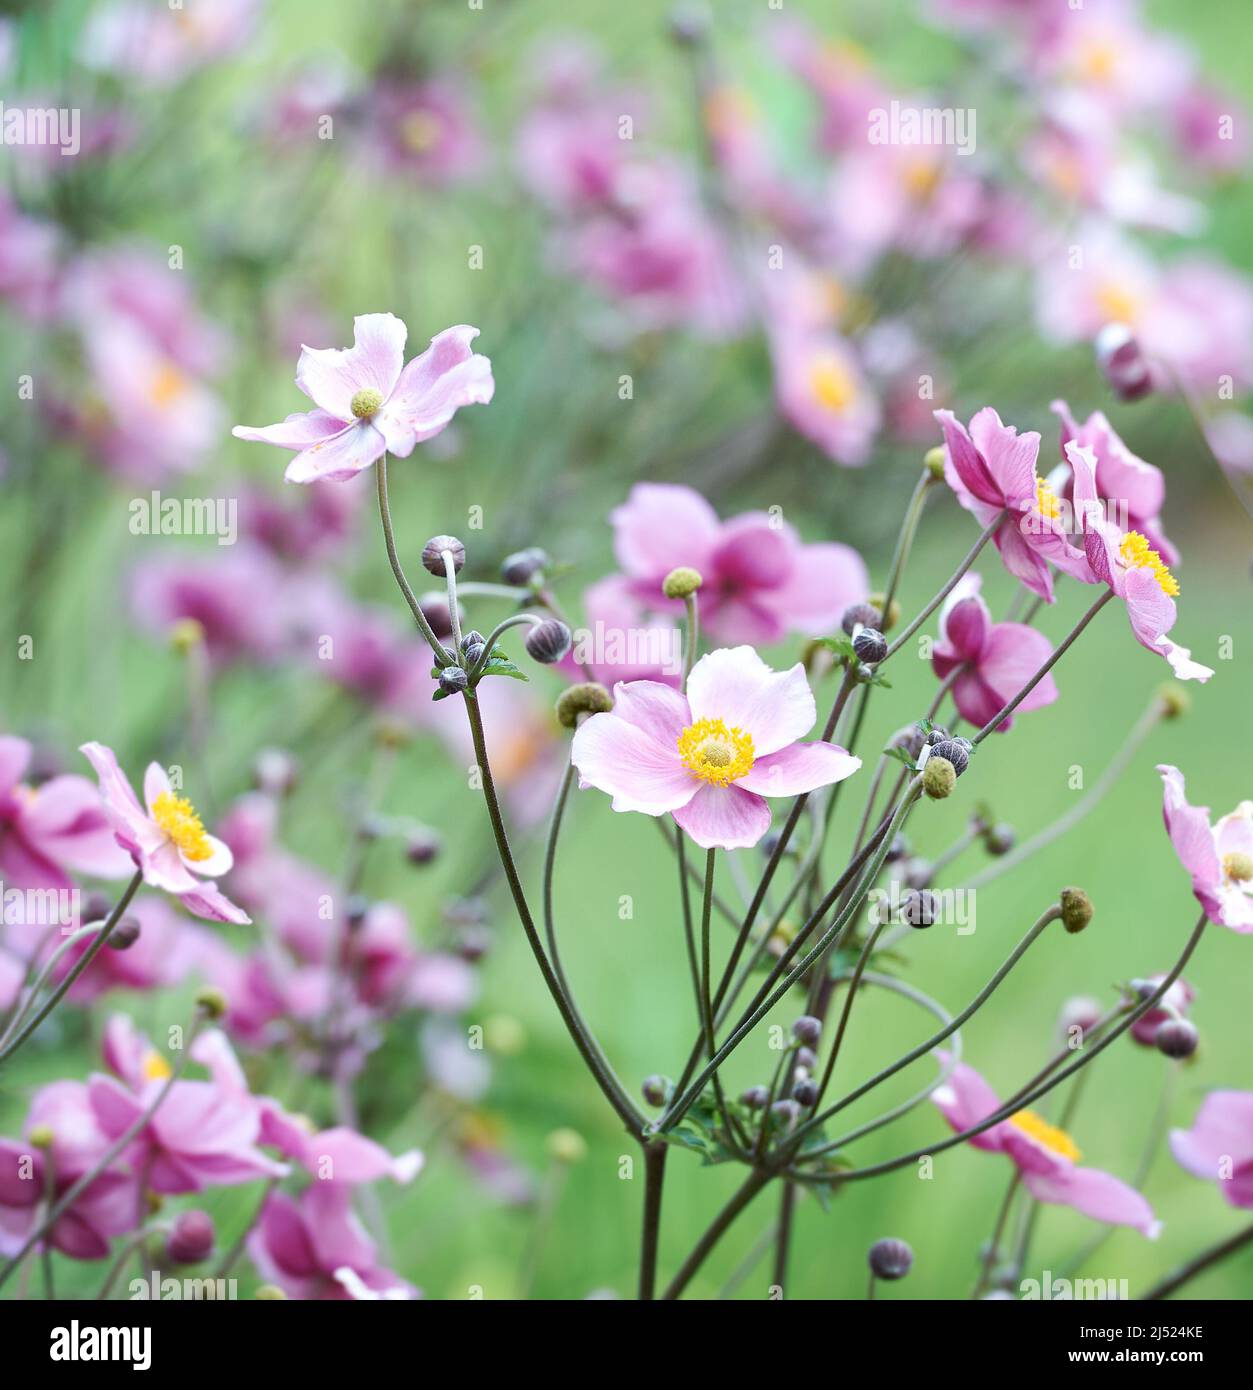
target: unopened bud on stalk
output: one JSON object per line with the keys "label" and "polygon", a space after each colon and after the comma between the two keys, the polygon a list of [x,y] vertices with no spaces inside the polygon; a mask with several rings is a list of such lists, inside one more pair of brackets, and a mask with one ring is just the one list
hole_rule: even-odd
{"label": "unopened bud on stalk", "polygon": [[212,1020],[219,1020],[228,1012],[229,1004],[226,996],[221,990],[211,986],[205,986],[197,993],[195,1002],[198,1009],[208,1018]]}
{"label": "unopened bud on stalk", "polygon": [[819,1092],[818,1084],[809,1077],[796,1081],[792,1091],[792,1097],[802,1108],[809,1109],[817,1103]]}
{"label": "unopened bud on stalk", "polygon": [[798,1069],[811,1070],[816,1066],[817,1058],[816,1054],[810,1047],[802,1046],[797,1049],[795,1056],[796,1065]]}
{"label": "unopened bud on stalk", "polygon": [[1082,1034],[1089,1032],[1099,1020],[1102,1012],[1100,1003],[1094,997],[1076,996],[1066,1001],[1059,1015],[1058,1028],[1063,1037],[1069,1037],[1073,1029],[1079,1029]]}
{"label": "unopened bud on stalk", "polygon": [[771,1107],[771,1120],[775,1128],[790,1130],[795,1124],[799,1116],[800,1107],[794,1099],[784,1099],[775,1102]]}
{"label": "unopened bud on stalk", "polygon": [[809,1015],[804,1015],[795,1020],[791,1029],[793,1037],[801,1044],[810,1047],[816,1047],[822,1033],[822,1021],[816,1017]]}
{"label": "unopened bud on stalk", "polygon": [[653,1107],[658,1108],[666,1104],[673,1090],[673,1082],[668,1078],[660,1074],[652,1074],[642,1082],[641,1092],[646,1103]]}
{"label": "unopened bud on stalk", "polygon": [[428,827],[421,827],[411,831],[406,845],[405,856],[409,863],[415,866],[424,866],[432,862],[437,858],[442,846],[441,836],[433,829]]}
{"label": "unopened bud on stalk", "polygon": [[666,575],[662,586],[665,597],[672,600],[687,599],[699,590],[703,582],[702,576],[696,569],[684,566],[673,569]]}
{"label": "unopened bud on stalk", "polygon": [[942,758],[952,765],[956,776],[960,777],[968,768],[971,745],[969,741],[961,738],[950,738],[945,736],[935,741],[928,740],[930,749],[927,762],[935,758]]}
{"label": "unopened bud on stalk", "polygon": [[527,586],[550,565],[550,557],[542,548],[530,547],[513,553],[506,557],[501,566],[501,576],[505,583],[521,587]]}
{"label": "unopened bud on stalk", "polygon": [[205,637],[205,629],[200,621],[191,617],[184,617],[175,622],[169,631],[169,638],[172,648],[179,653],[184,655],[203,644]]}
{"label": "unopened bud on stalk", "polygon": [[49,1150],[53,1145],[55,1137],[50,1126],[43,1124],[32,1127],[27,1136],[28,1143],[34,1148],[42,1150]]}
{"label": "unopened bud on stalk", "polygon": [[749,1088],[742,1093],[740,1097],[741,1102],[749,1108],[755,1110],[763,1108],[769,1100],[769,1089],[763,1085],[757,1085]]}
{"label": "unopened bud on stalk", "polygon": [[469,680],[467,672],[461,667],[457,665],[449,665],[439,670],[438,683],[441,689],[449,694],[454,694],[462,692],[468,688]]}
{"label": "unopened bud on stalk", "polygon": [[[446,596],[441,593],[428,593],[418,597],[419,608],[437,637],[441,639],[451,636],[453,631],[450,611]],[[458,613],[459,621],[464,621],[464,612],[458,604]]]}
{"label": "unopened bud on stalk", "polygon": [[570,1165],[580,1162],[587,1156],[588,1148],[586,1141],[577,1131],[569,1128],[561,1128],[551,1132],[546,1141],[546,1147],[550,1156],[558,1163]]}
{"label": "unopened bud on stalk", "polygon": [[559,724],[568,729],[576,729],[580,716],[608,712],[613,708],[612,697],[606,687],[596,682],[583,682],[568,687],[557,699],[555,708]]}
{"label": "unopened bud on stalk", "polygon": [[1063,889],[1060,895],[1061,919],[1067,932],[1074,934],[1082,931],[1091,921],[1094,909],[1088,896],[1082,889],[1075,887],[1068,887]]}
{"label": "unopened bud on stalk", "polygon": [[370,900],[366,895],[358,893],[350,896],[346,905],[345,916],[348,927],[354,931],[360,928],[370,910]]}
{"label": "unopened bud on stalk", "polygon": [[904,879],[908,887],[915,889],[925,888],[930,883],[934,873],[934,864],[930,861],[917,856],[908,860],[903,866]]}
{"label": "unopened bud on stalk", "polygon": [[885,613],[884,606],[885,595],[881,592],[869,595],[868,602],[879,611],[882,616],[878,625],[881,631],[887,632],[897,625],[901,616],[901,605],[894,596]]}
{"label": "unopened bud on stalk", "polygon": [[874,1277],[885,1280],[898,1280],[909,1273],[913,1262],[913,1250],[905,1241],[894,1238],[884,1238],[875,1242],[868,1252],[868,1262]]}
{"label": "unopened bud on stalk", "polygon": [[854,650],[859,660],[873,666],[882,661],[887,656],[888,645],[882,633],[874,628],[866,627],[858,631],[852,640]]}
{"label": "unopened bud on stalk", "polygon": [[291,754],[282,749],[270,747],[259,751],[254,759],[252,771],[254,784],[260,790],[274,796],[284,796],[290,793],[296,785],[298,774],[297,764]]}
{"label": "unopened bud on stalk", "polygon": [[684,0],[684,3],[677,4],[670,13],[669,30],[672,39],[678,44],[686,46],[695,46],[703,44],[707,40],[710,24],[710,16],[708,8],[698,0]]}
{"label": "unopened bud on stalk", "polygon": [[547,619],[533,626],[525,639],[525,646],[528,653],[534,660],[543,664],[554,664],[562,659],[572,646],[572,634],[566,624],[555,619]]}
{"label": "unopened bud on stalk", "polygon": [[1097,334],[1094,345],[1097,362],[1109,385],[1120,400],[1131,402],[1142,398],[1153,391],[1155,383],[1153,369],[1131,329],[1123,323],[1112,323],[1104,326]]}
{"label": "unopened bud on stalk", "polygon": [[920,890],[907,893],[901,905],[901,919],[913,928],[923,929],[930,927],[938,920],[941,910],[940,901],[936,894],[925,890]]}
{"label": "unopened bud on stalk", "polygon": [[462,928],[457,937],[455,947],[458,955],[464,960],[473,963],[483,958],[489,950],[492,943],[491,933],[485,927],[471,924]]}
{"label": "unopened bud on stalk", "polygon": [[106,941],[106,945],[113,950],[122,951],[129,949],[138,941],[142,930],[142,924],[136,916],[128,914],[120,920]]}
{"label": "unopened bud on stalk", "polygon": [[1163,717],[1167,719],[1179,718],[1189,712],[1191,705],[1191,698],[1181,685],[1175,682],[1167,682],[1159,687],[1157,694],[1163,708]]}
{"label": "unopened bud on stalk", "polygon": [[448,535],[438,535],[427,541],[422,553],[422,564],[430,574],[440,577],[446,577],[445,552],[451,556],[454,572],[459,573],[465,563],[466,553],[463,543],[455,537]]}
{"label": "unopened bud on stalk", "polygon": [[1199,1040],[1198,1029],[1187,1019],[1168,1019],[1159,1025],[1153,1037],[1154,1044],[1162,1054],[1172,1059],[1181,1060],[1192,1056],[1196,1051]]}
{"label": "unopened bud on stalk", "polygon": [[923,465],[932,481],[943,481],[945,474],[945,467],[946,451],[944,446],[938,445],[928,450],[924,456]]}
{"label": "unopened bud on stalk", "polygon": [[894,837],[887,853],[885,863],[895,863],[910,856],[910,844],[906,836],[899,831]]}
{"label": "unopened bud on stalk", "polygon": [[930,799],[945,799],[953,792],[958,775],[954,764],[942,756],[932,756],[928,758],[923,771],[923,790]]}
{"label": "unopened bud on stalk", "polygon": [[203,1210],[188,1210],[177,1215],[166,1243],[166,1254],[173,1264],[191,1264],[200,1262],[208,1258],[214,1249],[215,1230],[212,1218]]}
{"label": "unopened bud on stalk", "polygon": [[989,827],[986,831],[983,838],[985,848],[989,855],[999,857],[1011,852],[1016,842],[1016,836],[1012,827],[1005,823],[998,823]]}
{"label": "unopened bud on stalk", "polygon": [[858,627],[880,629],[881,615],[878,609],[865,602],[854,604],[845,609],[841,619],[841,627],[850,638]]}

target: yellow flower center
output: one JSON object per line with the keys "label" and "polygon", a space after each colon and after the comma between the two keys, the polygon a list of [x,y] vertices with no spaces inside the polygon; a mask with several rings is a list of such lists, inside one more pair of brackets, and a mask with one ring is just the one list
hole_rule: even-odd
{"label": "yellow flower center", "polygon": [[728,728],[721,719],[702,719],[684,729],[677,740],[677,746],[684,763],[693,774],[702,780],[719,785],[726,785],[747,774],[754,765],[755,757],[752,737],[738,727]]}
{"label": "yellow flower center", "polygon": [[1230,881],[1243,883],[1253,880],[1253,857],[1246,853],[1232,852],[1223,856],[1222,865],[1224,874]]}
{"label": "yellow flower center", "polygon": [[1094,296],[1097,305],[1106,319],[1112,322],[1133,323],[1139,314],[1140,305],[1138,297],[1117,282],[1107,281],[1098,286]]}
{"label": "yellow flower center", "polygon": [[1107,40],[1094,40],[1084,45],[1077,66],[1080,75],[1090,81],[1097,83],[1107,83],[1117,71],[1118,51],[1114,44]]}
{"label": "yellow flower center", "polygon": [[1073,1161],[1078,1161],[1081,1155],[1072,1138],[1064,1131],[1050,1124],[1035,1112],[1028,1110],[1023,1110],[1010,1117],[1009,1123],[1053,1153]]}
{"label": "yellow flower center", "polygon": [[815,399],[822,407],[835,413],[842,413],[852,402],[856,394],[856,388],[851,376],[834,355],[826,354],[816,359],[810,370],[810,386]]}
{"label": "yellow flower center", "polygon": [[429,112],[420,110],[409,113],[403,117],[400,123],[401,139],[406,148],[416,154],[426,153],[437,144],[441,130],[441,123],[435,115]]}
{"label": "yellow flower center", "polygon": [[930,160],[916,158],[907,160],[903,166],[901,176],[908,192],[916,201],[925,202],[932,197],[942,180],[943,172],[939,164]]}
{"label": "yellow flower center", "polygon": [[166,791],[159,794],[153,802],[152,815],[157,824],[188,860],[198,862],[209,859],[213,852],[203,825],[189,800]]}
{"label": "yellow flower center", "polygon": [[186,391],[187,385],[183,374],[170,363],[163,363],[155,372],[149,384],[148,394],[151,403],[159,409],[164,409],[175,403]]}
{"label": "yellow flower center", "polygon": [[1047,481],[1042,479],[1037,479],[1036,492],[1036,510],[1043,517],[1050,519],[1057,519],[1060,515],[1060,503],[1056,493]]}
{"label": "yellow flower center", "polygon": [[1147,540],[1140,532],[1127,532],[1121,543],[1119,554],[1123,563],[1128,569],[1147,568],[1151,570],[1161,589],[1166,595],[1173,597],[1180,593],[1180,586],[1156,550],[1152,549]]}
{"label": "yellow flower center", "polygon": [[143,1058],[141,1065],[141,1073],[145,1080],[164,1080],[172,1074],[172,1067],[164,1057],[154,1049],[150,1049]]}

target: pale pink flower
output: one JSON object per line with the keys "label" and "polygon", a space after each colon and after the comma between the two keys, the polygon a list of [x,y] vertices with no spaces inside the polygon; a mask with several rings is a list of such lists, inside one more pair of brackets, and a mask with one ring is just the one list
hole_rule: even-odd
{"label": "pale pink flower", "polygon": [[254,33],[263,0],[191,0],[176,8],[145,3],[141,0],[114,0],[92,11],[82,37],[79,58],[87,67],[134,78],[154,87],[170,86],[202,66],[238,51]]}
{"label": "pale pink flower", "polygon": [[1193,893],[1211,920],[1241,933],[1253,933],[1253,801],[1245,801],[1211,826],[1209,808],[1190,805],[1186,798],[1183,774],[1174,765],[1158,765],[1164,788],[1163,815],[1167,831],[1180,862],[1192,877]]}
{"label": "pale pink flower", "polygon": [[289,415],[282,423],[262,428],[236,426],[232,432],[238,438],[269,443],[298,452],[286,470],[287,481],[305,483],[322,479],[342,481],[367,468],[386,452],[406,458],[417,444],[440,434],[461,406],[490,402],[494,389],[489,360],[469,349],[479,330],[463,324],[438,333],[424,353],[403,365],[407,326],[390,313],[359,315],[354,321],[354,346],[348,350],[303,348],[297,369],[296,384],[314,402],[315,410]]}
{"label": "pale pink flower", "polygon": [[784,320],[775,323],[768,334],[774,373],[775,396],[780,414],[796,431],[820,447],[834,461],[851,467],[866,464],[883,416],[880,405],[847,338],[831,327],[801,328]]}
{"label": "pale pink flower", "polygon": [[1177,1162],[1196,1177],[1217,1182],[1224,1201],[1237,1208],[1253,1208],[1253,1091],[1217,1090],[1207,1095],[1190,1130],[1175,1129],[1170,1132],[1170,1148]]}
{"label": "pale pink flower", "polygon": [[369,156],[380,161],[389,178],[411,176],[430,186],[443,186],[470,178],[483,169],[486,152],[484,142],[470,113],[465,81],[431,80],[410,83],[382,77],[365,96],[365,135]]}
{"label": "pale pink flower", "polygon": [[860,761],[835,744],[798,741],[814,724],[817,707],[800,663],[785,672],[774,673],[749,646],[712,651],[695,664],[688,678],[686,695],[659,683],[644,681],[616,685],[614,710],[588,718],[575,733],[571,755],[583,787],[593,786],[610,794],[616,811],[637,811],[654,816],[672,813],[677,824],[701,847],[731,849],[755,846],[769,828],[771,815],[766,797],[790,797],[844,780],[860,767]]}

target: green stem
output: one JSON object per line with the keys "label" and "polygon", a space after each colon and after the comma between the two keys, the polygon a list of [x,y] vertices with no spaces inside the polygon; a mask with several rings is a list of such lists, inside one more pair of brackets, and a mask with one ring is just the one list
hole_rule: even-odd
{"label": "green stem", "polygon": [[663,1300],[677,1300],[728,1228],[766,1184],[771,1176],[767,1170],[756,1168],[751,1170],[746,1180],[715,1218],[662,1295]]}
{"label": "green stem", "polygon": [[424,613],[405,575],[396,547],[388,493],[387,470],[387,454],[385,453],[377,460],[376,469],[377,496],[386,549],[395,579],[420,631],[435,655],[437,665],[444,666],[448,659],[443,644],[436,635]]}
{"label": "green stem", "polygon": [[655,1297],[655,1290],[664,1174],[666,1159],[670,1147],[665,1141],[653,1141],[645,1144],[643,1154],[645,1173],[645,1193],[642,1228],[638,1297],[640,1301],[652,1301]]}
{"label": "green stem", "polygon": [[1143,1295],[1143,1301],[1159,1301],[1169,1296],[1189,1281],[1253,1241],[1253,1224],[1231,1237],[1211,1247],[1178,1269]]}

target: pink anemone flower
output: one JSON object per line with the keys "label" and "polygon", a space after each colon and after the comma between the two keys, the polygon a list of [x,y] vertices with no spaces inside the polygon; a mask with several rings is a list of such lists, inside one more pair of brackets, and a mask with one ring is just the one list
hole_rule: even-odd
{"label": "pink anemone flower", "polygon": [[1240,1208],[1253,1208],[1253,1091],[1218,1090],[1206,1095],[1191,1130],[1171,1130],[1170,1150],[1178,1163],[1199,1178],[1217,1181],[1223,1197],[1230,1205]]}
{"label": "pink anemone flower", "polygon": [[777,641],[790,631],[818,637],[835,629],[846,607],[865,598],[870,584],[865,567],[855,549],[838,543],[804,544],[792,528],[763,512],[749,512],[722,522],[710,504],[695,490],[681,485],[642,483],[634,486],[626,502],[612,512],[615,556],[639,600],[659,612],[682,607],[663,598],[661,586],[668,572],[683,565],[698,569],[703,580],[699,595],[702,628],[721,640],[764,643]]}
{"label": "pink anemone flower", "polygon": [[[942,680],[959,670],[951,689],[958,712],[975,727],[982,727],[1019,692],[1052,653],[1050,640],[1036,630],[1019,623],[995,623],[979,592],[980,576],[968,575],[954,589],[941,612],[941,638],[932,649],[933,671]],[[1059,696],[1052,674],[1047,674],[1017,708],[1021,713],[1052,704]],[[999,732],[1007,732],[1014,721],[1012,715],[997,726]]]}
{"label": "pink anemone flower", "polygon": [[207,833],[188,798],[176,794],[165,771],[155,762],[149,764],[144,781],[145,805],[141,805],[111,749],[91,741],[80,748],[97,772],[105,812],[118,843],[128,852],[148,885],[175,895],[191,913],[208,920],[247,924],[252,920],[205,878],[219,877],[232,869],[233,857],[227,844]]}
{"label": "pink anemone flower", "polygon": [[645,681],[616,684],[614,711],[591,716],[575,733],[571,756],[583,787],[594,786],[613,796],[613,809],[659,816],[667,813],[702,848],[744,849],[755,845],[769,829],[772,816],[765,797],[792,796],[844,780],[860,767],[861,761],[833,743],[798,743],[816,721],[815,701],[800,663],[785,672],[773,672],[749,646],[713,651],[696,663],[689,676],[686,695],[660,683]]}
{"label": "pink anemone flower", "polygon": [[1181,864],[1191,875],[1194,894],[1210,920],[1244,934],[1253,933],[1253,802],[1245,801],[1211,827],[1209,807],[1192,806],[1186,801],[1184,776],[1175,766],[1162,764],[1156,767],[1164,783],[1163,815],[1167,831]]}
{"label": "pink anemone flower", "polygon": [[1084,556],[1071,542],[1061,522],[1058,500],[1047,482],[1037,476],[1036,465],[1041,437],[1034,430],[1020,435],[1014,427],[1003,424],[996,411],[987,406],[972,417],[968,431],[949,410],[934,411],[945,438],[945,478],[961,503],[986,529],[1002,511],[1007,513],[992,536],[1007,570],[1046,602],[1054,601],[1050,564],[1089,583],[1091,578]]}
{"label": "pink anemone flower", "polygon": [[461,406],[489,403],[495,390],[489,360],[469,348],[479,330],[467,325],[456,325],[435,336],[427,350],[404,365],[407,325],[390,313],[360,315],[354,319],[354,346],[347,350],[302,348],[295,383],[316,405],[313,411],[292,414],[279,424],[258,428],[237,425],[232,432],[238,438],[262,442],[297,451],[284,476],[289,482],[344,481],[373,464],[385,451],[406,458],[416,445],[441,433]]}
{"label": "pink anemone flower", "polygon": [[1074,498],[1091,574],[1124,601],[1132,632],[1142,647],[1166,659],[1177,679],[1205,682],[1214,674],[1213,670],[1191,660],[1190,650],[1170,640],[1167,635],[1177,619],[1174,598],[1180,591],[1178,583],[1160,554],[1140,531],[1122,529],[1115,521],[1104,519],[1095,484],[1096,460],[1092,450],[1072,442],[1065,444],[1065,453],[1074,470]]}
{"label": "pink anemone flower", "polygon": [[[1079,1165],[1080,1152],[1069,1135],[1030,1110],[1023,1110],[969,1140],[973,1147],[1006,1155],[1018,1168],[1027,1191],[1040,1202],[1067,1206],[1106,1224],[1131,1226],[1153,1240],[1161,1230],[1146,1199],[1137,1191],[1107,1172]],[[969,1129],[1000,1109],[1001,1103],[987,1081],[972,1068],[959,1062],[947,1081],[933,1092],[931,1097],[952,1128],[958,1132]],[[941,1051],[937,1056],[945,1064],[949,1056]]]}

